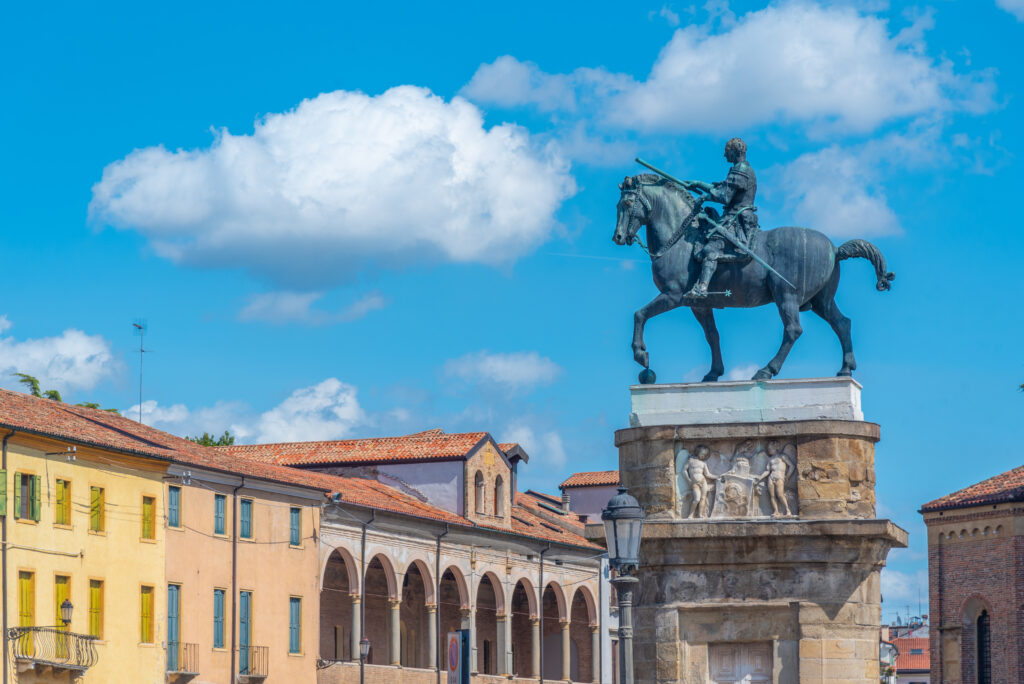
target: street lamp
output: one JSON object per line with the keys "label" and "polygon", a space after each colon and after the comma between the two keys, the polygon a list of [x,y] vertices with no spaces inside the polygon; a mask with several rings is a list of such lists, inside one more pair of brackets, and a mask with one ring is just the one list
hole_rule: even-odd
{"label": "street lamp", "polygon": [[369,639],[364,635],[359,642],[360,660],[365,661],[369,654],[371,644]]}
{"label": "street lamp", "polygon": [[644,516],[643,511],[635,498],[627,493],[627,488],[619,487],[618,493],[610,499],[601,516],[604,525],[610,565],[618,574],[611,582],[616,587],[619,605],[620,666],[620,683],[633,684],[634,680],[632,643],[633,629],[631,612],[634,586],[639,580],[631,574],[639,565],[639,552]]}
{"label": "street lamp", "polygon": [[73,605],[67,597],[62,602],[59,608],[61,620],[64,624],[65,628],[71,623],[73,610]]}

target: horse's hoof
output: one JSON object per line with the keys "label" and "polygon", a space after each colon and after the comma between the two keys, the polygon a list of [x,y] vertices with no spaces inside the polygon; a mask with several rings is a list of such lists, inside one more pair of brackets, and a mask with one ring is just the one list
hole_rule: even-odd
{"label": "horse's hoof", "polygon": [[654,371],[649,368],[644,368],[639,374],[638,379],[640,384],[648,385],[656,383],[656,375]]}
{"label": "horse's hoof", "polygon": [[841,370],[837,373],[837,377],[852,377],[852,370]]}
{"label": "horse's hoof", "polygon": [[702,382],[717,382],[720,376],[710,373],[703,377]]}
{"label": "horse's hoof", "polygon": [[768,370],[766,369],[762,369],[757,371],[751,379],[753,381],[761,381],[770,380],[773,374]]}

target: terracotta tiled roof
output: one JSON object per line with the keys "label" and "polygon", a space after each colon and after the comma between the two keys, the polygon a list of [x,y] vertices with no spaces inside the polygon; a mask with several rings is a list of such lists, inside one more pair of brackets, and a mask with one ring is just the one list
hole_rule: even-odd
{"label": "terracotta tiled roof", "polygon": [[620,484],[619,470],[611,470],[609,471],[580,472],[572,475],[561,484],[559,488],[599,486],[612,486]]}
{"label": "terracotta tiled roof", "polygon": [[990,504],[1014,501],[1024,501],[1024,465],[1006,472],[937,499],[923,505],[921,509],[922,512],[965,507],[983,504]]}
{"label": "terracotta tiled roof", "polygon": [[[330,493],[341,492],[342,501],[354,505],[471,527],[475,526],[471,520],[430,505],[376,480],[339,476],[279,465],[251,457],[245,448],[206,447],[109,412],[66,404],[21,393],[0,389],[0,427],[57,439],[77,444],[252,477],[259,479],[307,488],[315,492]],[[579,535],[546,523],[518,505],[513,510],[512,533],[524,536],[581,547],[594,547],[591,543]],[[362,441],[412,440],[421,439],[469,443],[474,445],[488,435],[484,432],[459,435],[446,435],[438,430],[425,435]]]}
{"label": "terracotta tiled roof", "polygon": [[487,432],[448,434],[439,429],[404,436],[345,440],[245,445],[237,445],[217,448],[228,454],[266,462],[293,466],[378,463],[385,462],[411,462],[433,460],[455,460],[466,457],[484,440],[490,438]]}
{"label": "terracotta tiled roof", "polygon": [[[894,638],[893,643],[898,650],[895,666],[897,673],[904,671],[928,671],[930,667],[929,638]],[[922,653],[912,653],[918,649]]]}

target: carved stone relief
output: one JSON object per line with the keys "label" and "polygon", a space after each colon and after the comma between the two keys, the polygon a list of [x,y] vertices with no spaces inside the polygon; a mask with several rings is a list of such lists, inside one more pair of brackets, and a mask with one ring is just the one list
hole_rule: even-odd
{"label": "carved stone relief", "polygon": [[677,515],[690,519],[731,519],[742,518],[793,517],[797,514],[796,449],[794,444],[771,441],[761,442],[748,440],[732,444],[691,444],[677,443],[675,460]]}

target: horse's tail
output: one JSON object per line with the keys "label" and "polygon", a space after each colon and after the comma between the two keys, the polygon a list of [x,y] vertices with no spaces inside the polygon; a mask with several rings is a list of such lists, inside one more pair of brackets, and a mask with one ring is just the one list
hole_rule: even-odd
{"label": "horse's tail", "polygon": [[887,270],[886,260],[879,249],[870,242],[860,239],[853,239],[844,243],[838,248],[836,257],[838,261],[853,258],[864,258],[869,260],[875,269],[877,279],[876,290],[885,291],[891,288],[890,282],[894,280],[895,276],[893,272]]}

